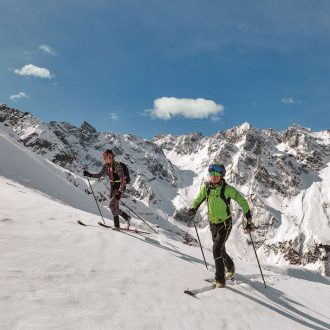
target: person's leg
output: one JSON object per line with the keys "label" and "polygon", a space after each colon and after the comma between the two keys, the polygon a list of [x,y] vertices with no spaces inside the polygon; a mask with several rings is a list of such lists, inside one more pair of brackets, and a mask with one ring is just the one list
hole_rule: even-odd
{"label": "person's leg", "polygon": [[222,254],[224,256],[224,260],[226,269],[230,272],[234,272],[235,271],[235,267],[234,263],[232,259],[227,253],[225,250],[224,250]]}
{"label": "person's leg", "polygon": [[130,215],[128,215],[125,211],[121,210],[119,206],[120,202],[120,198],[118,201],[118,215],[119,215],[126,221],[127,227],[128,229],[130,226],[130,219],[131,219]]}
{"label": "person's leg", "polygon": [[224,285],[225,283],[225,257],[228,256],[228,261],[230,265],[231,259],[226,252],[225,247],[225,243],[228,237],[231,227],[227,226],[226,227],[224,223],[220,223],[215,225],[210,223],[211,234],[212,232],[213,246],[213,255],[215,262],[216,271],[215,276],[216,281]]}
{"label": "person's leg", "polygon": [[119,212],[120,216],[124,218],[126,220],[131,217],[127,214],[127,213],[120,209]]}
{"label": "person's leg", "polygon": [[125,212],[121,210],[118,212],[120,212],[120,216],[124,218],[126,222],[127,226],[128,229],[130,226],[130,224],[131,216],[129,215]]}
{"label": "person's leg", "polygon": [[120,227],[119,216],[113,216],[114,224],[115,229],[120,229]]}
{"label": "person's leg", "polygon": [[112,195],[111,199],[110,200],[109,207],[111,211],[113,216],[114,224],[115,228],[119,228],[120,227],[119,218],[119,200]]}
{"label": "person's leg", "polygon": [[[227,271],[227,273],[232,273],[232,275],[235,271],[235,266],[233,261],[231,257],[227,254],[225,246],[225,244],[223,244],[222,253],[224,260],[225,267]],[[232,223],[230,222],[227,226],[225,242],[226,243],[232,228]]]}

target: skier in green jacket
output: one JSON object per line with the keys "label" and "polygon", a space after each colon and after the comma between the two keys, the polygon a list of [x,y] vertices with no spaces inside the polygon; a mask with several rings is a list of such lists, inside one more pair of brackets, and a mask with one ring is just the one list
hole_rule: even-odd
{"label": "skier in green jacket", "polygon": [[213,162],[208,169],[211,181],[203,184],[199,193],[188,212],[189,216],[194,216],[202,202],[206,200],[208,207],[208,217],[210,224],[210,230],[212,235],[213,245],[213,254],[215,262],[216,271],[215,275],[216,285],[217,288],[225,287],[226,279],[232,279],[234,275],[235,269],[234,263],[230,256],[226,252],[225,244],[228,238],[232,228],[232,218],[230,206],[230,200],[233,199],[240,205],[247,220],[244,232],[249,233],[255,229],[252,218],[249,206],[246,200],[236,189],[225,182],[224,176],[226,171],[224,165],[217,162]]}

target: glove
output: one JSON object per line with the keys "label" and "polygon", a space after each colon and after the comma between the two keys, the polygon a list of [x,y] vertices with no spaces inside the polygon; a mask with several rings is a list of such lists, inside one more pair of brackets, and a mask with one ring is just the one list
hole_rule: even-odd
{"label": "glove", "polygon": [[113,195],[117,200],[121,200],[120,199],[122,195],[122,192],[120,190],[116,190]]}
{"label": "glove", "polygon": [[83,175],[89,177],[90,175],[90,173],[86,170],[84,168],[83,172]]}
{"label": "glove", "polygon": [[195,215],[197,211],[197,209],[195,208],[190,208],[188,211],[188,216],[192,217],[195,216]]}
{"label": "glove", "polygon": [[244,232],[248,234],[255,230],[256,227],[255,226],[253,222],[252,223],[252,219],[247,219],[247,221],[246,225],[244,229]]}

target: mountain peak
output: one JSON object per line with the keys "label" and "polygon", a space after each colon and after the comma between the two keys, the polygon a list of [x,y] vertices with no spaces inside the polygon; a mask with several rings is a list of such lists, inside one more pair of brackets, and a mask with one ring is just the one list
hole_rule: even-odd
{"label": "mountain peak", "polygon": [[87,131],[89,133],[96,133],[97,131],[93,126],[86,121],[84,121],[81,126],[80,128],[83,132]]}

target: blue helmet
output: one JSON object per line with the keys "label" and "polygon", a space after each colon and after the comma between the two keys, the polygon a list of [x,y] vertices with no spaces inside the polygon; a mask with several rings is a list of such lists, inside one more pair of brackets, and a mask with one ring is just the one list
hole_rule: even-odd
{"label": "blue helmet", "polygon": [[226,172],[225,168],[223,164],[216,162],[214,162],[210,164],[208,170],[209,174],[211,172],[215,172],[221,174],[221,176],[224,176]]}

